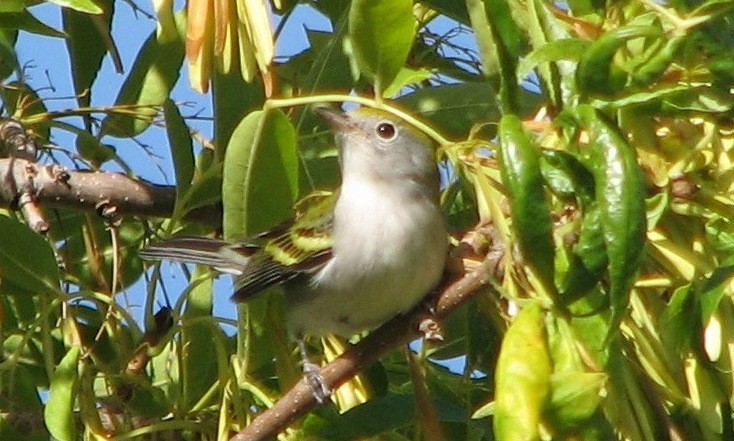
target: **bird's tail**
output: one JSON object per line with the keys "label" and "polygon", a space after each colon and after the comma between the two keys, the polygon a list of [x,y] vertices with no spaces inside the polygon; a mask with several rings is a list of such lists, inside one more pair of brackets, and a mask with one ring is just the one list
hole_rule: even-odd
{"label": "bird's tail", "polygon": [[206,265],[223,272],[240,275],[246,267],[250,257],[257,249],[256,247],[237,243],[232,243],[222,240],[203,237],[186,236],[168,239],[149,246],[139,251],[140,257],[147,260],[169,260],[179,262]]}

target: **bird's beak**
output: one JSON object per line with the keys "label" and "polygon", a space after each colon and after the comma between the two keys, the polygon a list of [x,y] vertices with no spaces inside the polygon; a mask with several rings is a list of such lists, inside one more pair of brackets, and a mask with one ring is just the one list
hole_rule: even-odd
{"label": "bird's beak", "polygon": [[325,120],[334,131],[339,132],[345,130],[350,125],[350,121],[348,115],[344,112],[327,107],[318,107],[313,110]]}

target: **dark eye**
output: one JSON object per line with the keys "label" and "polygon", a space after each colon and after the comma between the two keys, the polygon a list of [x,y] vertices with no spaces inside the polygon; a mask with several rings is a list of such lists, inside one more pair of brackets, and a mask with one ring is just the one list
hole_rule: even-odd
{"label": "dark eye", "polygon": [[392,140],[396,135],[396,127],[392,123],[386,122],[382,122],[377,125],[376,130],[377,135],[384,140]]}

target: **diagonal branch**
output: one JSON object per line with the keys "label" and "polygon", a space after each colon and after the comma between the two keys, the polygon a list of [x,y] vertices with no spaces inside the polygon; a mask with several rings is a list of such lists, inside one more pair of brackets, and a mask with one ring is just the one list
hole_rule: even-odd
{"label": "diagonal branch", "polygon": [[[338,358],[322,368],[321,373],[327,385],[334,389],[376,361],[389,350],[405,344],[421,336],[417,324],[427,319],[425,307],[420,305],[407,314],[398,316],[381,326],[348,350]],[[269,409],[258,415],[252,423],[233,436],[229,441],[255,441],[273,439],[298,418],[317,406],[311,387],[303,378]],[[500,249],[495,252],[490,252],[482,264],[473,271],[443,287],[437,297],[434,313],[429,319],[442,320],[452,311],[488,285],[504,253]]]}
{"label": "diagonal branch", "polygon": [[[28,195],[42,206],[51,207],[63,207],[86,211],[95,211],[101,214],[132,215],[162,217],[170,217],[173,212],[177,189],[173,186],[163,186],[133,179],[122,173],[91,171],[71,171],[59,165],[44,165],[19,157],[0,158],[0,208],[22,208],[23,200],[22,196]],[[208,205],[191,210],[184,218],[217,227],[221,225],[222,211],[217,205]]]}

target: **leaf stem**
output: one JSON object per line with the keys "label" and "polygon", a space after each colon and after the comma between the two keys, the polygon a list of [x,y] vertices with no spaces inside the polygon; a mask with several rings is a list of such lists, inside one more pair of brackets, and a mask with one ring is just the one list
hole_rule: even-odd
{"label": "leaf stem", "polygon": [[442,147],[453,144],[429,125],[403,110],[382,100],[379,102],[373,99],[364,97],[349,95],[337,94],[325,94],[327,95],[302,96],[293,98],[271,99],[266,101],[263,107],[266,111],[273,108],[278,108],[300,106],[312,104],[322,104],[326,102],[350,102],[383,110],[402,119],[407,123],[429,136]]}

